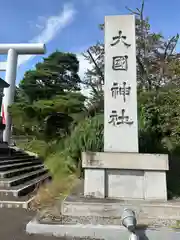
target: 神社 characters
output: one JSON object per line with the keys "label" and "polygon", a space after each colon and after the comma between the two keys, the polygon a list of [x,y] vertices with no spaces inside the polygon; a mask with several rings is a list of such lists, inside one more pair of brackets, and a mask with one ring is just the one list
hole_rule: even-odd
{"label": "\u795e\u793e characters", "polygon": [[125,124],[132,125],[133,123],[132,119],[131,121],[129,117],[130,116],[125,115],[125,109],[122,109],[121,111],[121,115],[118,115],[117,111],[116,110],[112,110],[112,112],[110,116],[109,115],[109,119],[110,119],[108,123],[113,125],[116,126],[123,124]]}
{"label": "\u795e\u793e characters", "polygon": [[131,87],[129,86],[127,87],[126,85],[128,84],[125,82],[124,81],[122,85],[120,85],[116,82],[113,82],[113,87],[111,88],[112,96],[112,97],[116,99],[116,98],[118,95],[123,97],[123,101],[126,102],[126,96],[129,96],[130,95]]}

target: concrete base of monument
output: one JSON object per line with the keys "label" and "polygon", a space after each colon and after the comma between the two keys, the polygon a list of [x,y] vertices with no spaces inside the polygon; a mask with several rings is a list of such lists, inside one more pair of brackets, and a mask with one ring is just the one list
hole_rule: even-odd
{"label": "concrete base of monument", "polygon": [[144,200],[140,201],[128,200],[124,201],[108,199],[89,198],[72,196],[68,196],[64,201],[62,205],[61,212],[63,215],[70,216],[77,216],[75,217],[84,216],[95,216],[105,218],[116,219],[120,217],[125,208],[129,208],[135,211],[136,215],[138,219],[142,224],[142,220],[146,219],[146,223],[151,222],[151,219],[163,219],[174,220],[172,219],[180,220],[180,201],[173,200],[165,202],[155,201],[146,201]]}
{"label": "concrete base of monument", "polygon": [[[61,212],[63,216],[68,216],[78,218],[83,216],[86,217],[91,216],[100,219],[100,218],[109,219],[108,221],[112,224],[120,224],[120,220],[122,212],[126,208],[130,208],[135,211],[137,217],[141,224],[146,222],[149,225],[151,222],[151,220],[157,220],[159,221],[164,219],[169,220],[180,220],[180,200],[157,201],[137,200],[123,200],[104,198],[105,199],[90,197],[83,197],[84,187],[84,180],[80,180],[74,188],[69,196],[67,196],[61,205]],[[102,224],[102,221],[98,223]]]}
{"label": "concrete base of monument", "polygon": [[168,155],[164,154],[152,154],[130,153],[106,152],[82,152],[82,166],[84,169],[85,174],[84,181],[84,196],[88,196],[100,198],[107,198],[126,200],[142,200],[157,201],[155,200],[163,201],[167,201],[166,171],[169,171]]}
{"label": "concrete base of monument", "polygon": [[128,207],[135,210],[137,219],[137,227],[136,231],[137,235],[142,237],[140,239],[144,240],[151,239],[155,240],[162,239],[171,239],[175,240],[180,238],[179,225],[178,225],[180,217],[180,202],[171,201],[166,203],[161,202],[133,201],[123,201],[107,199],[89,198],[83,198],[83,188],[84,184],[81,179],[68,197],[67,196],[62,204],[59,200],[53,209],[47,209],[26,225],[26,232],[30,234],[52,235],[59,237],[65,237],[69,239],[80,238],[112,240],[123,239],[130,239],[130,233],[122,225],[121,215],[123,210]]}
{"label": "concrete base of monument", "polygon": [[86,224],[88,225],[80,224],[73,225],[65,224],[67,225],[55,224],[41,224],[34,220],[28,223],[26,227],[26,232],[29,234],[39,234],[47,236],[63,237],[63,239],[76,239],[83,240],[81,239],[98,240],[109,240],[126,239],[157,240],[161,239],[166,240],[180,240],[180,232],[175,232],[174,230],[165,228],[159,229],[154,229],[140,228],[135,231],[135,235],[138,238],[132,238],[129,236],[133,235],[124,228],[123,226],[101,225]]}
{"label": "concrete base of monument", "polygon": [[[40,219],[36,218],[29,222],[26,226],[26,232],[29,234],[34,234],[49,235],[59,237],[64,237],[67,239],[98,239],[110,240],[125,239],[131,239],[130,234],[125,227],[122,226],[121,215],[125,207],[128,207],[136,211],[137,219],[137,223],[136,233],[138,237],[143,240],[152,239],[152,240],[167,239],[179,240],[180,236],[179,225],[177,225],[178,221],[180,218],[180,203],[166,203],[168,204],[160,203],[147,203],[123,202],[111,200],[93,199],[85,199],[81,197],[81,199],[74,195],[66,198],[62,206],[61,211],[59,209],[59,216],[53,216],[49,214],[45,217]],[[155,212],[159,212],[159,217],[158,214]]]}

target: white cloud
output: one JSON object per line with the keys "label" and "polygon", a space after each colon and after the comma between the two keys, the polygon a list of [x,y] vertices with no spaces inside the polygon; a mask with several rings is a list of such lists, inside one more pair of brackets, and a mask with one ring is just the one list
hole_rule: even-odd
{"label": "white cloud", "polygon": [[[35,27],[42,31],[40,31],[39,35],[35,36],[32,40],[28,41],[31,43],[44,43],[46,44],[52,40],[56,35],[73,21],[74,17],[74,16],[76,12],[72,5],[68,4],[67,4],[65,5],[64,5],[63,9],[58,15],[47,17],[49,18],[45,18],[41,16],[38,19],[38,23],[35,24]],[[20,55],[18,59],[18,65],[19,67],[22,63],[23,64],[32,58],[36,56],[34,55]]]}
{"label": "white cloud", "polygon": [[82,54],[77,54],[77,57],[79,61],[79,75],[81,79],[83,79],[86,71],[88,70],[86,69],[90,69],[92,65],[86,60]]}
{"label": "white cloud", "polygon": [[[84,79],[85,73],[88,70],[86,69],[90,69],[92,65],[86,60],[82,54],[77,54],[77,57],[79,61],[79,75],[82,80]],[[90,89],[85,88],[85,86],[83,85],[81,85],[81,90],[82,94],[88,97],[90,93]]]}

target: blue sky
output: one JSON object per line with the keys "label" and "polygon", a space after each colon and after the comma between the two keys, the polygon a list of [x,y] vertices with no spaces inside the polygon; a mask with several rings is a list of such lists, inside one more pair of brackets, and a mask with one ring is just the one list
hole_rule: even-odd
{"label": "blue sky", "polygon": [[[61,51],[69,51],[77,53],[80,61],[80,73],[83,77],[83,73],[88,66],[88,65],[80,54],[84,50],[99,40],[103,40],[103,34],[98,28],[98,23],[103,23],[105,15],[122,14],[128,13],[124,6],[128,6],[133,9],[140,6],[141,0],[32,0],[28,1],[20,0],[0,0],[1,5],[0,12],[0,43],[17,43],[40,42],[46,42],[47,51],[46,56],[57,49]],[[165,0],[146,0],[145,15],[150,17],[150,21],[153,31],[161,31],[166,37],[170,37],[180,31],[179,28],[180,16],[179,12],[180,6],[180,1],[178,0],[171,1]],[[42,56],[35,56],[33,59],[28,56],[19,56],[19,65],[17,75],[17,83],[22,79],[25,71],[32,68],[38,61],[42,60]],[[0,61],[4,61],[6,57],[0,55]],[[4,73],[1,73],[0,76],[4,78]]]}

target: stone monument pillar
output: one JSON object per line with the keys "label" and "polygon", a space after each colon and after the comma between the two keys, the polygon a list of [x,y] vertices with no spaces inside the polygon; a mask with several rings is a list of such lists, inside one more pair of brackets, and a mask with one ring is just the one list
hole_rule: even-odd
{"label": "stone monument pillar", "polygon": [[135,20],[133,15],[128,16],[121,16],[105,17],[105,75],[104,98],[104,151],[113,152],[138,152],[138,134],[137,111],[137,94],[136,71],[136,56],[135,33]]}
{"label": "stone monument pillar", "polygon": [[82,165],[85,170],[84,191],[84,195],[99,198],[138,199],[151,200],[167,200],[166,175],[168,168],[168,155],[150,154],[139,154],[138,139],[137,101],[136,59],[135,15],[125,15],[123,16],[105,16],[105,75],[104,98],[104,153],[82,153]]}

